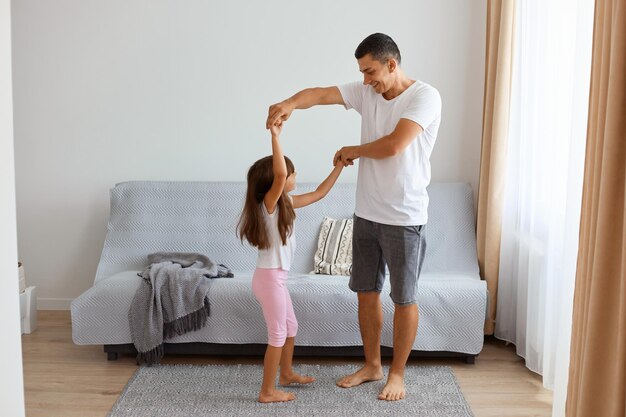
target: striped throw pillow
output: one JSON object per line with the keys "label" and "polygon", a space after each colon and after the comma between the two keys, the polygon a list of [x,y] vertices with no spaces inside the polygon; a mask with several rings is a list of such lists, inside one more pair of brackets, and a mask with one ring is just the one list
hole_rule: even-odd
{"label": "striped throw pillow", "polygon": [[318,239],[318,246],[315,254],[314,263],[314,269],[313,273],[317,274],[336,275],[350,275],[352,268],[352,243],[353,219],[333,219],[326,216],[322,222],[320,233]]}

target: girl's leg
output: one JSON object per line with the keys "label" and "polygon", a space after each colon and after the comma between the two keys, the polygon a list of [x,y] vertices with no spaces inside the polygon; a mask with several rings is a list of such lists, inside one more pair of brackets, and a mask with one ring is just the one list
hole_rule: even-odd
{"label": "girl's leg", "polygon": [[258,400],[263,403],[280,402],[289,401],[295,399],[295,394],[282,391],[276,389],[276,376],[281,358],[283,347],[275,347],[268,344],[264,359],[264,365],[263,380]]}
{"label": "girl's leg", "polygon": [[314,382],[316,378],[309,376],[304,376],[293,372],[292,362],[295,338],[293,337],[287,337],[285,344],[282,349],[282,355],[280,358],[280,370],[279,383],[284,386],[287,386],[293,383],[306,384]]}
{"label": "girl's leg", "polygon": [[262,385],[258,400],[265,403],[270,402],[290,401],[296,398],[294,394],[282,391],[276,390],[276,375],[278,370],[286,333],[286,306],[282,288],[283,284],[278,270],[266,269],[257,269],[253,277],[252,285],[254,294],[261,305],[268,330],[268,345],[264,359],[264,373]]}
{"label": "girl's leg", "polygon": [[295,336],[297,332],[297,323],[290,295],[286,287],[285,286],[284,291],[286,310],[287,336],[285,343],[282,350],[282,355],[280,359],[280,370],[279,383],[284,386],[290,385],[292,383],[307,384],[315,381],[315,378],[308,376],[303,376],[293,372],[292,363],[295,340]]}

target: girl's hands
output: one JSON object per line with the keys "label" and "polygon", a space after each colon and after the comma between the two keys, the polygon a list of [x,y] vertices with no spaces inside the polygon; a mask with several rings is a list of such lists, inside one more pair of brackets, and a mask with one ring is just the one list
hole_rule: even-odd
{"label": "girl's hands", "polygon": [[281,134],[282,128],[282,122],[280,125],[276,125],[276,124],[271,125],[269,129],[273,137],[277,137]]}

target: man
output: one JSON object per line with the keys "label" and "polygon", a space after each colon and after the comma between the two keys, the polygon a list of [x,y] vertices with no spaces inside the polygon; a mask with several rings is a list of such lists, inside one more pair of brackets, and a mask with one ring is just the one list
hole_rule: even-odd
{"label": "man", "polygon": [[387,265],[390,273],[391,297],[395,305],[393,346],[394,354],[387,381],[378,398],[393,401],[405,398],[404,370],[416,336],[418,322],[417,285],[425,251],[424,227],[427,221],[428,197],[426,187],[430,181],[431,172],[429,160],[440,124],[441,99],[437,90],[428,84],[408,78],[400,67],[401,57],[398,47],[389,36],[377,32],[363,40],[354,53],[364,80],[336,87],[306,89],[281,102],[270,106],[266,126],[279,125],[289,118],[294,109],[306,109],[316,105],[341,104],[348,109],[353,108],[362,115],[361,144],[357,146],[345,146],[336,152],[333,160],[351,166],[354,160],[359,159],[353,238],[353,268],[349,286],[358,296],[358,316],[366,363],[360,370],[337,381],[338,386],[347,388],[356,386],[364,382],[383,379],[380,346],[383,317],[380,297]]}

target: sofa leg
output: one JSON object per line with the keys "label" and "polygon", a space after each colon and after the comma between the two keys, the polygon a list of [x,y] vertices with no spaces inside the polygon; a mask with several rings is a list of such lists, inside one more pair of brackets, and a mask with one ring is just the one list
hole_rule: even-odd
{"label": "sofa leg", "polygon": [[475,359],[476,355],[466,355],[464,358],[464,362],[467,364],[475,364]]}
{"label": "sofa leg", "polygon": [[118,353],[116,352],[109,352],[111,351],[107,352],[107,360],[111,361],[119,359],[118,358]]}

